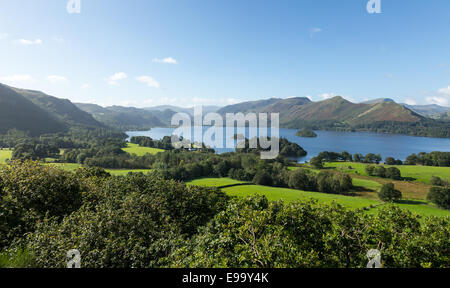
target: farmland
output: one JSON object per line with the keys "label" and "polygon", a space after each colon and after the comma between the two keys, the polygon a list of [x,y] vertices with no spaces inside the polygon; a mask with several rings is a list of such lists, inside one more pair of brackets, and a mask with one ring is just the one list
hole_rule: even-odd
{"label": "farmland", "polygon": [[[430,184],[431,178],[435,176],[439,177],[444,180],[450,181],[450,167],[442,167],[420,166],[409,166],[405,165],[389,166],[385,165],[385,167],[394,167],[398,168],[401,172],[402,176],[421,183]],[[348,162],[333,162],[329,163],[326,163],[325,168],[334,168],[338,170],[350,173],[356,173],[359,175],[367,176],[365,169],[365,167],[370,164]],[[351,167],[351,169],[348,168]]]}
{"label": "farmland", "polygon": [[192,185],[210,187],[222,187],[226,186],[235,185],[245,184],[246,182],[236,180],[229,178],[201,178],[203,179],[198,179],[191,181],[185,183],[188,185]]}
{"label": "farmland", "polygon": [[122,150],[130,154],[133,154],[137,156],[143,156],[146,154],[156,154],[160,152],[164,152],[165,150],[154,148],[146,147],[142,147],[136,144],[131,143],[127,143],[127,148],[123,148]]}
{"label": "farmland", "polygon": [[[231,187],[226,187],[221,190],[231,196],[235,196],[239,198],[243,198],[254,195],[265,195],[269,201],[275,201],[282,200],[286,202],[301,201],[306,201],[312,199],[316,200],[320,203],[329,204],[334,202],[351,209],[362,209],[364,208],[371,209],[367,212],[371,214],[377,212],[382,205],[387,205],[378,200],[377,193],[382,185],[376,181],[359,178],[353,178],[353,182],[356,191],[363,190],[363,193],[356,193],[357,196],[347,196],[304,191],[286,188],[273,187],[249,184],[228,178],[204,178],[187,182],[187,185],[192,185],[212,187],[222,187],[232,185],[236,185]],[[391,205],[396,205],[413,213],[423,216],[450,216],[450,211],[440,209],[424,200],[405,199],[396,204]]]}
{"label": "farmland", "polygon": [[4,149],[0,150],[0,164],[5,164],[5,163],[7,159],[11,159],[12,155],[12,150],[7,149]]}

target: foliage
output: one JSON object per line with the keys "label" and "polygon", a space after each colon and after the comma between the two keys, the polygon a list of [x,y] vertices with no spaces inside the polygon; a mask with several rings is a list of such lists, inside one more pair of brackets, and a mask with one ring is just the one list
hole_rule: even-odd
{"label": "foliage", "polygon": [[358,212],[349,211],[339,206],[320,206],[313,202],[299,203],[268,202],[265,197],[252,197],[241,200],[233,201],[226,210],[220,213],[188,243],[173,252],[168,258],[169,267],[185,267],[208,268],[214,267],[235,268],[301,268],[322,267],[361,268],[366,266],[368,261],[366,254],[371,249],[377,249],[381,251],[383,267],[406,267],[410,268],[431,267],[446,267],[450,264],[448,259],[450,230],[449,219],[427,218],[422,225],[418,218],[395,207],[388,206],[382,209],[378,215],[368,216]]}
{"label": "foliage", "polygon": [[296,134],[296,135],[300,137],[315,138],[319,136],[312,130],[313,129],[304,128],[306,129],[299,130]]}
{"label": "foliage", "polygon": [[450,210],[450,187],[448,186],[446,187],[431,187],[428,195],[427,198],[434,203],[440,207],[444,209]]}
{"label": "foliage", "polygon": [[382,201],[387,202],[395,202],[402,199],[402,194],[400,191],[396,190],[394,184],[392,183],[388,183],[383,185],[379,193],[379,197]]}

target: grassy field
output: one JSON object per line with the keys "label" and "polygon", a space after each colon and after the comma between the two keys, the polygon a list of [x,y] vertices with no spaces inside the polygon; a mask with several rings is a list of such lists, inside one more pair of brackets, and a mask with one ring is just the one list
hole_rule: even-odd
{"label": "grassy field", "polygon": [[[419,166],[408,166],[404,165],[396,166],[386,166],[384,167],[397,167],[401,171],[402,177],[412,178],[416,179],[415,181],[427,184],[430,184],[431,178],[435,176],[439,177],[444,180],[450,181],[450,167],[441,167]],[[365,168],[368,164],[360,163],[355,163],[333,162],[331,163],[326,163],[325,167],[334,168],[347,172],[352,173],[356,172],[360,175],[367,176]],[[347,169],[350,165],[353,169]]]}
{"label": "grassy field", "polygon": [[164,152],[164,150],[155,148],[143,147],[139,146],[138,144],[128,143],[127,144],[127,148],[123,148],[122,150],[130,154],[134,154],[137,156],[143,156],[148,153],[151,154],[156,154],[160,152]]}
{"label": "grassy field", "polygon": [[[272,187],[248,184],[228,178],[204,178],[191,181],[186,184],[191,185],[195,185],[211,187],[220,187],[237,184],[245,184],[231,187],[226,187],[221,190],[231,196],[241,197],[241,198],[253,195],[264,195],[271,201],[283,200],[287,202],[300,201],[305,201],[310,199],[314,199],[321,203],[329,204],[335,202],[351,209],[359,209],[374,206],[378,207],[370,209],[368,213],[376,213],[383,203],[377,199],[377,193],[382,185],[376,181],[358,178],[353,178],[353,183],[356,187],[356,191],[361,190],[368,191],[356,197],[321,193],[317,192],[310,192],[285,188]],[[450,216],[450,211],[440,209],[424,200],[406,199],[395,205],[422,216]]]}
{"label": "grassy field", "polygon": [[229,178],[201,178],[203,179],[198,179],[191,181],[185,183],[188,185],[204,186],[209,187],[222,187],[226,186],[233,185],[245,184],[246,182],[236,180]]}
{"label": "grassy field", "polygon": [[245,197],[257,194],[260,195],[265,195],[269,201],[273,201],[282,200],[286,202],[291,202],[299,200],[302,201],[313,199],[317,200],[322,203],[332,203],[333,201],[349,208],[358,209],[371,206],[369,205],[379,205],[381,202],[362,198],[339,195],[328,194],[316,192],[310,192],[292,189],[273,187],[254,185],[245,185],[243,186],[239,186],[224,188],[223,191],[232,196]]}
{"label": "grassy field", "polygon": [[6,149],[2,149],[4,150],[0,150],[0,164],[5,164],[7,159],[11,159],[12,155],[12,150]]}
{"label": "grassy field", "polygon": [[353,185],[356,187],[361,187],[365,189],[375,191],[379,191],[379,189],[383,186],[380,183],[372,180],[363,179],[359,178],[352,178]]}

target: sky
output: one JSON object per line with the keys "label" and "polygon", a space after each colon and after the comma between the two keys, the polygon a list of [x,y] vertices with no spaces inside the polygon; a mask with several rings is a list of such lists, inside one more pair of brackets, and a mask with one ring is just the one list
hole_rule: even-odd
{"label": "sky", "polygon": [[37,90],[75,102],[141,107],[161,105],[173,105],[185,107],[202,104],[223,106],[244,101],[275,98],[306,97],[318,101],[339,95],[353,102],[359,102],[377,98],[391,98],[400,103],[450,105],[450,0],[381,0],[381,13],[369,14],[366,8],[368,0],[104,0],[80,0],[81,6],[80,13],[67,13],[68,0],[0,0],[0,82],[11,86]]}

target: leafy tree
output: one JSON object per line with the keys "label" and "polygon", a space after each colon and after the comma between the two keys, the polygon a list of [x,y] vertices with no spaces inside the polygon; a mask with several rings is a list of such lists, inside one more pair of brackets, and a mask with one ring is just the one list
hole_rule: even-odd
{"label": "leafy tree", "polygon": [[450,208],[450,187],[431,187],[427,199],[431,201],[440,207],[449,210]]}
{"label": "leafy tree", "polygon": [[294,189],[309,191],[313,191],[316,189],[316,185],[314,177],[311,175],[309,175],[305,169],[299,169],[292,171],[289,173],[288,186]]}
{"label": "leafy tree", "polygon": [[313,157],[310,161],[310,164],[316,169],[323,169],[323,160],[321,158],[317,157]]}
{"label": "leafy tree", "polygon": [[395,187],[393,183],[388,183],[383,185],[380,192],[379,193],[379,197],[382,201],[387,202],[395,202],[402,199],[402,195],[400,191],[395,189]]}
{"label": "leafy tree", "polygon": [[398,168],[394,167],[390,167],[386,169],[386,174],[385,172],[386,177],[394,180],[400,180],[402,179],[401,172]]}

